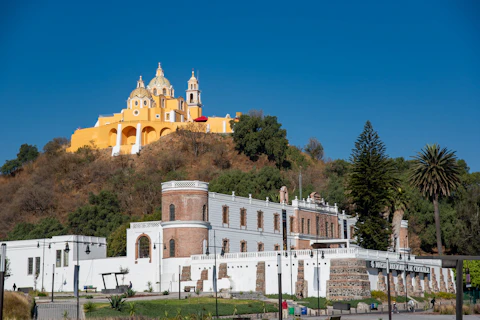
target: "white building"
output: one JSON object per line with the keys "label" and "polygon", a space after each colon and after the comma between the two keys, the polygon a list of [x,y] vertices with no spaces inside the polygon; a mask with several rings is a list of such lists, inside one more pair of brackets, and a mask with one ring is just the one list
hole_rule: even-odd
{"label": "white building", "polygon": [[[75,236],[62,236],[45,239],[6,242],[11,274],[6,280],[6,288],[21,288],[30,287],[50,291],[53,283],[53,291],[73,291],[74,267],[78,260],[80,267],[79,289],[89,286],[111,289],[131,281],[135,290],[144,291],[151,284],[154,291],[178,291],[180,277],[182,291],[187,287],[194,287],[204,291],[213,291],[213,267],[217,259],[218,290],[277,292],[277,254],[282,256],[282,287],[284,292],[341,299],[370,296],[370,290],[385,290],[386,258],[390,259],[395,291],[402,295],[404,291],[405,271],[408,265],[407,292],[454,291],[451,271],[440,268],[440,261],[417,262],[414,257],[403,254],[402,261],[397,253],[366,250],[350,245],[355,219],[338,212],[338,208],[327,204],[314,193],[306,200],[295,199],[289,204],[286,188],[282,188],[280,199],[284,203],[273,203],[267,199],[261,200],[209,192],[207,183],[198,181],[171,181],[162,184],[162,221],[131,223],[127,233],[127,255],[123,257],[106,258],[106,238]],[[119,273],[128,268],[129,274]]]}

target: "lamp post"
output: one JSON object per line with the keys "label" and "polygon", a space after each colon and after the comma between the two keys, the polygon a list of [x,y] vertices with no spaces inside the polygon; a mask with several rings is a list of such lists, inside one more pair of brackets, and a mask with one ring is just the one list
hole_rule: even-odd
{"label": "lamp post", "polygon": [[74,294],[76,294],[77,301],[76,310],[76,316],[77,320],[78,320],[80,315],[79,310],[79,268],[80,270],[79,261],[79,243],[87,244],[87,246],[85,252],[86,254],[90,254],[90,250],[88,242],[78,241],[78,236],[75,236],[76,240],[66,241],[66,245],[64,250],[67,254],[70,250],[68,243],[69,242],[76,243],[76,251],[77,257],[74,275],[74,284],[76,284],[76,290],[74,290]]}
{"label": "lamp post", "polygon": [[[216,319],[217,318],[218,319],[218,304],[217,285],[217,274],[216,270],[217,266],[216,257],[216,248],[217,248],[216,244],[216,240],[215,229],[214,231],[214,245],[212,246],[214,249],[214,266],[212,280],[213,280],[213,284],[215,295]],[[222,243],[221,250],[221,256],[223,257],[225,253],[224,248]],[[210,245],[208,245],[207,248],[205,255],[209,256],[209,249]]]}
{"label": "lamp post", "polygon": [[161,255],[162,257],[161,250],[163,244],[163,250],[167,249],[166,248],[166,245],[164,243],[158,242],[159,243],[154,243],[153,249],[156,250],[156,244],[159,244],[159,290],[160,294],[162,292],[161,287],[161,276],[162,272],[161,267]]}
{"label": "lamp post", "polygon": [[279,292],[278,296],[279,296],[278,300],[279,316],[279,320],[282,320],[283,315],[282,312],[282,284],[281,273],[282,275],[281,268],[281,256],[283,256],[279,253],[277,256],[277,261],[278,269],[277,267],[278,273],[278,292]]}
{"label": "lamp post", "polygon": [[[318,249],[316,249],[316,254],[317,272],[317,313],[319,313],[320,305],[319,293],[320,289],[319,281],[320,275],[320,270],[318,258]],[[321,259],[323,259],[325,258],[323,249],[321,255]],[[310,255],[311,258],[313,258],[313,250],[311,250]]]}
{"label": "lamp post", "polygon": [[6,269],[6,245],[4,242],[1,246],[0,269],[0,320],[3,320],[3,312],[4,292],[4,281]]}

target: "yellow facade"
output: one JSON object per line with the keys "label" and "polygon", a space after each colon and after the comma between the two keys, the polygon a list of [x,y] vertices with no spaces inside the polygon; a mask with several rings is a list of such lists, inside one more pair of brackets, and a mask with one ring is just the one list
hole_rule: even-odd
{"label": "yellow facade", "polygon": [[187,84],[186,97],[175,97],[173,87],[165,77],[160,63],[155,76],[146,87],[141,76],[137,83],[137,87],[131,92],[127,102],[127,106],[118,113],[107,116],[100,116],[94,127],[75,130],[71,138],[71,146],[67,151],[74,152],[84,146],[94,146],[100,149],[112,148],[112,155],[128,153],[138,153],[142,147],[157,140],[161,137],[173,132],[178,128],[189,124],[197,120],[205,123],[205,132],[224,133],[231,133],[230,122],[232,118],[228,115],[224,117],[215,117],[211,118],[202,117],[201,93],[198,82],[193,72]]}

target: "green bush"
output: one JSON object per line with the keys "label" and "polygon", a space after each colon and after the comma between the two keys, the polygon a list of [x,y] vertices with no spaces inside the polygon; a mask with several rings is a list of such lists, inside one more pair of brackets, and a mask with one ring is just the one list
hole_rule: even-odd
{"label": "green bush", "polygon": [[168,290],[164,290],[166,291],[163,291],[163,295],[169,295],[169,291]]}
{"label": "green bush", "polygon": [[113,296],[108,297],[109,303],[110,301],[111,308],[118,311],[122,311],[122,309],[124,305],[125,302],[123,296],[117,295]]}
{"label": "green bush", "polygon": [[371,297],[374,299],[382,301],[387,301],[388,299],[388,298],[387,294],[382,291],[378,291],[374,290],[372,291],[371,292]]}
{"label": "green bush", "polygon": [[44,292],[38,292],[37,296],[40,297],[47,297],[48,295],[48,293]]}
{"label": "green bush", "polygon": [[88,313],[96,310],[96,306],[93,302],[89,301],[90,302],[85,303],[83,306],[85,312]]}
{"label": "green bush", "polygon": [[127,297],[131,297],[135,296],[136,293],[137,292],[131,289],[129,287],[125,293],[126,298]]}

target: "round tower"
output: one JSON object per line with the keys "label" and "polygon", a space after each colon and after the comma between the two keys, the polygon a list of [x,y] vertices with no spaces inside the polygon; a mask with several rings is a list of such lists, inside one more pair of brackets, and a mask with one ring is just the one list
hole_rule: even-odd
{"label": "round tower", "polygon": [[208,212],[208,183],[199,181],[169,181],[162,184],[162,221],[164,250],[163,258],[178,257],[188,257],[194,254],[202,254],[207,243],[208,239],[208,231],[210,227]]}

